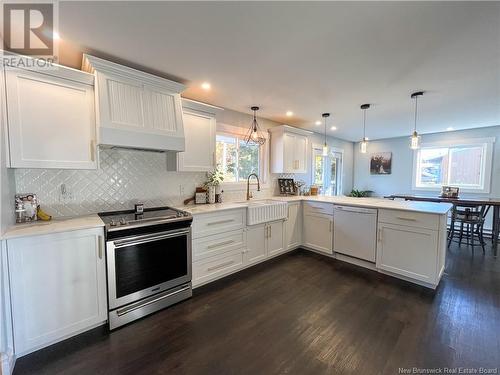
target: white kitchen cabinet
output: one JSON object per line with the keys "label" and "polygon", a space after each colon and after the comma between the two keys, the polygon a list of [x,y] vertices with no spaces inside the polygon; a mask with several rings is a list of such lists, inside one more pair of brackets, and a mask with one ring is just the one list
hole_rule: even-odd
{"label": "white kitchen cabinet", "polygon": [[284,242],[284,232],[283,221],[277,221],[248,227],[247,228],[247,248],[245,252],[245,261],[246,265],[249,265],[263,261],[268,257],[277,255],[283,253],[286,249]]}
{"label": "white kitchen cabinet", "polygon": [[184,85],[134,69],[117,64],[89,55],[84,55],[82,69],[96,75],[96,116],[98,128],[98,144],[126,147],[160,150],[183,151],[185,147],[181,98],[180,93],[185,89]]}
{"label": "white kitchen cabinet", "polygon": [[267,235],[267,248],[269,256],[274,256],[282,253],[287,251],[284,241],[284,221],[277,221],[275,222],[267,223],[268,232]]}
{"label": "white kitchen cabinet", "polygon": [[428,283],[433,284],[437,282],[438,274],[438,231],[414,226],[407,226],[384,223],[379,223],[378,234],[377,259],[376,265],[379,269]]}
{"label": "white kitchen cabinet", "polygon": [[56,70],[40,71],[10,68],[5,71],[6,103],[8,114],[8,141],[10,156],[10,167],[17,168],[96,169],[96,127],[95,122],[93,76],[87,73],[60,66]]}
{"label": "white kitchen cabinet", "polygon": [[267,236],[268,230],[266,224],[261,224],[253,226],[247,227],[247,245],[245,253],[245,263],[249,265],[263,261],[268,256],[267,245]]}
{"label": "white kitchen cabinet", "polygon": [[286,173],[303,174],[307,173],[308,137],[312,132],[307,131],[285,125],[268,129],[271,133],[271,173]]}
{"label": "white kitchen cabinet", "polygon": [[313,214],[304,212],[303,229],[303,245],[309,248],[328,254],[333,254],[333,216],[322,214]]}
{"label": "white kitchen cabinet", "polygon": [[300,247],[302,240],[302,217],[301,202],[288,202],[288,214],[287,218],[285,222],[285,245],[288,250],[291,250]]}
{"label": "white kitchen cabinet", "polygon": [[7,240],[7,246],[15,351],[16,356],[21,356],[104,323],[107,319],[105,264],[103,232],[103,228],[97,228]]}
{"label": "white kitchen cabinet", "polygon": [[212,171],[216,167],[215,156],[216,130],[216,117],[215,113],[216,107],[205,105],[204,104],[183,99],[183,118],[185,142],[185,151],[169,155],[168,165],[168,169],[175,171],[202,172]]}

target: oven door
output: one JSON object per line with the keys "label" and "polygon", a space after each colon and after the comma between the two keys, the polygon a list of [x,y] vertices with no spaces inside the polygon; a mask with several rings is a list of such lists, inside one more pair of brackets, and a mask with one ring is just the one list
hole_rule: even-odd
{"label": "oven door", "polygon": [[164,232],[134,236],[121,239],[116,239],[107,242],[106,251],[107,259],[109,310],[111,310],[127,304],[169,289],[184,283],[191,281],[191,228],[184,228]]}

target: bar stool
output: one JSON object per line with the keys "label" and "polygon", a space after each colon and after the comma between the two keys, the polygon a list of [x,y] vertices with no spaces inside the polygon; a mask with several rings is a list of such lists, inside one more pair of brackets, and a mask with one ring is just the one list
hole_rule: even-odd
{"label": "bar stool", "polygon": [[[450,228],[448,235],[448,248],[452,242],[458,242],[459,246],[461,245],[463,237],[465,236],[467,240],[467,245],[471,246],[474,253],[474,246],[481,246],[484,254],[485,252],[485,243],[483,235],[483,229],[485,220],[486,206],[482,205],[469,204],[458,203],[453,206]],[[459,224],[459,230],[455,229]],[[478,243],[474,242],[477,237]],[[454,237],[458,236],[458,240]]]}

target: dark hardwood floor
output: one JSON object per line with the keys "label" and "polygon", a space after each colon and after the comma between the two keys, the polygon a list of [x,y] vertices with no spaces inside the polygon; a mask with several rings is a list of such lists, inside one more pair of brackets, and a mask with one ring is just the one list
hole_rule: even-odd
{"label": "dark hardwood floor", "polygon": [[490,247],[485,257],[480,250],[472,257],[470,249],[454,247],[448,253],[446,274],[436,292],[366,270],[304,251],[293,252],[197,291],[193,298],[109,334],[100,328],[19,359],[16,365],[15,374],[250,374],[397,374],[402,367],[434,368],[439,367],[496,368],[500,367],[500,259],[492,258]]}

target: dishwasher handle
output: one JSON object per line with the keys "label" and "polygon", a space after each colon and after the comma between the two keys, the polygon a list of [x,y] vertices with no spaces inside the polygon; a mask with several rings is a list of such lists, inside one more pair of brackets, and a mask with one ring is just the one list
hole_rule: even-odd
{"label": "dishwasher handle", "polygon": [[377,214],[377,209],[359,207],[345,206],[334,206],[334,211],[351,212],[355,213],[370,214]]}

